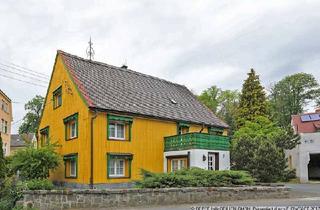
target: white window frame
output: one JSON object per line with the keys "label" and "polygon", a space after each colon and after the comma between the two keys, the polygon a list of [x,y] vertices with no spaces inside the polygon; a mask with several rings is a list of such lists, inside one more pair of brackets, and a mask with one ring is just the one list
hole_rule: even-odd
{"label": "white window frame", "polygon": [[[109,167],[109,177],[113,177],[111,178],[118,177],[125,177],[125,159],[111,159],[109,162],[110,166],[107,167]],[[120,167],[120,161],[123,161],[123,173],[121,173],[123,174],[117,173],[117,167]],[[112,174],[111,168],[114,168],[114,173]],[[113,167],[111,167],[112,163],[113,165]]]}
{"label": "white window frame", "polygon": [[[186,160],[184,159],[172,159],[171,162],[171,172],[172,172],[183,169],[184,168],[186,168]],[[177,161],[178,166],[176,170],[174,170],[173,165],[174,165],[173,162],[176,161]],[[182,163],[183,161],[183,165]]]}
{"label": "white window frame", "polygon": [[[77,160],[75,159],[71,159],[69,160],[70,166],[69,177],[76,177],[77,175]],[[74,173],[72,173],[72,166],[73,164],[71,163],[74,163]]]}
{"label": "white window frame", "polygon": [[[125,140],[126,138],[126,130],[125,126],[126,127],[124,122],[115,122],[113,121],[109,123],[109,132],[108,130],[109,139],[121,140]],[[119,137],[117,136],[118,134],[118,130],[117,125],[123,125],[123,137]],[[110,127],[111,124],[114,124],[115,136],[111,136]]]}
{"label": "white window frame", "polygon": [[[69,129],[69,139],[77,138],[77,121],[75,120],[73,120],[68,123]],[[74,135],[72,135],[72,131],[74,125]]]}

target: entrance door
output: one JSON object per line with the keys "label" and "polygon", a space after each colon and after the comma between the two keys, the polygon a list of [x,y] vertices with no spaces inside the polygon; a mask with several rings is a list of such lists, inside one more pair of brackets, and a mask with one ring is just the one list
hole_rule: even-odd
{"label": "entrance door", "polygon": [[219,170],[219,153],[208,153],[208,170]]}

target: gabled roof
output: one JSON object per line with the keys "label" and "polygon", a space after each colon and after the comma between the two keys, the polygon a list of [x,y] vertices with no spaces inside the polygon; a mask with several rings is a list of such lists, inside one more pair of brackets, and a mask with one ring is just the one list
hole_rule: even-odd
{"label": "gabled roof", "polygon": [[66,53],[62,51],[58,51],[74,82],[77,86],[89,108],[95,108],[107,111],[147,116],[178,121],[191,122],[199,124],[203,124],[220,127],[228,127],[228,125],[215,116],[212,111],[204,105],[184,86],[151,76],[128,69],[117,67],[103,63],[85,59]]}
{"label": "gabled roof", "polygon": [[317,132],[320,128],[320,120],[314,120],[304,121],[301,119],[305,117],[304,116],[317,114],[320,115],[320,112],[316,112],[312,113],[306,113],[298,115],[292,115],[291,122],[292,126],[293,126],[296,133],[312,133]]}
{"label": "gabled roof", "polygon": [[26,146],[25,138],[27,138],[27,140],[31,141],[33,139],[34,135],[35,134],[31,133],[26,135],[12,134],[11,136],[10,147],[22,147]]}

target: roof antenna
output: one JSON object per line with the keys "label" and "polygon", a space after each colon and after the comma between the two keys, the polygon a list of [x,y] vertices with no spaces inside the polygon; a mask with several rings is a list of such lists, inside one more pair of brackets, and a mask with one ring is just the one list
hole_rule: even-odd
{"label": "roof antenna", "polygon": [[128,68],[127,64],[127,60],[126,58],[122,66],[121,67],[121,68],[126,69]]}
{"label": "roof antenna", "polygon": [[91,62],[93,60],[95,53],[92,46],[93,46],[93,44],[91,40],[91,36],[90,35],[90,39],[88,43],[89,45],[86,51],[87,56]]}

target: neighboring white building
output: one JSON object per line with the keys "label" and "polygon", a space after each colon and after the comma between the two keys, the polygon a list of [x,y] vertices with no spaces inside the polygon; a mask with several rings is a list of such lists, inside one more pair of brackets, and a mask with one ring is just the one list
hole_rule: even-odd
{"label": "neighboring white building", "polygon": [[300,143],[294,149],[286,151],[286,155],[288,159],[288,164],[290,169],[296,169],[296,174],[301,182],[308,182],[311,178],[311,180],[320,179],[320,107],[314,113],[310,113],[292,116],[292,121],[291,123],[294,129],[295,133],[297,133],[301,136]]}

